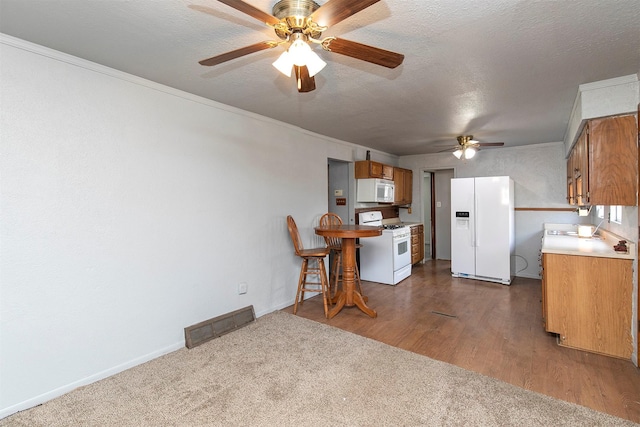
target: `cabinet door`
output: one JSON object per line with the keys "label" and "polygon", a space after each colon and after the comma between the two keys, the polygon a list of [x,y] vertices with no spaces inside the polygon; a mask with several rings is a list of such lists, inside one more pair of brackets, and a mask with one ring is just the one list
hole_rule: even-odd
{"label": "cabinet door", "polygon": [[541,282],[542,288],[541,297],[541,301],[542,317],[543,325],[546,331],[550,331],[547,321],[548,316],[547,309],[547,290],[546,275],[545,271],[546,267],[546,259],[548,255],[544,254],[541,254]]}
{"label": "cabinet door", "polygon": [[572,150],[567,161],[567,200],[570,205],[576,205],[576,192],[574,175],[574,171],[575,167],[574,166],[576,154],[575,156],[575,150]]}
{"label": "cabinet door", "polygon": [[589,181],[588,186],[590,203],[596,205],[616,205],[635,206],[637,202],[637,166],[638,162],[637,151],[637,127],[635,115],[602,118],[589,121],[588,151],[588,161]]}
{"label": "cabinet door", "polygon": [[383,179],[394,180],[394,167],[389,165],[382,164],[382,177]]}
{"label": "cabinet door", "polygon": [[546,309],[546,330],[559,334],[560,344],[566,346],[627,359],[631,357],[632,345],[631,327],[632,271],[632,260],[553,254],[544,254],[544,305]]}
{"label": "cabinet door", "polygon": [[369,162],[369,176],[372,178],[383,178],[383,164],[376,162]]}
{"label": "cabinet door", "polygon": [[574,177],[576,196],[576,204],[582,206],[589,204],[589,184],[588,145],[589,124],[587,124],[577,142],[575,148],[575,156],[573,164],[574,170]]}
{"label": "cabinet door", "polygon": [[355,179],[382,178],[382,164],[380,163],[367,160],[355,162]]}
{"label": "cabinet door", "polygon": [[405,170],[400,168],[394,168],[394,199],[394,203],[399,204],[405,204],[405,182],[404,178],[405,174]]}
{"label": "cabinet door", "polygon": [[411,204],[412,202],[412,185],[413,183],[412,170],[405,169],[404,172],[404,200],[405,204]]}
{"label": "cabinet door", "polygon": [[395,188],[394,203],[397,204],[412,204],[412,170],[405,169],[399,168],[394,168],[394,173],[393,171]]}

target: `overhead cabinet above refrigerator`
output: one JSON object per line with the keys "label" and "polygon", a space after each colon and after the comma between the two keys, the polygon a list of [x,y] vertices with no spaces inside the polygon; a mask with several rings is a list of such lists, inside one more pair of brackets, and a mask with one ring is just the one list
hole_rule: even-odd
{"label": "overhead cabinet above refrigerator", "polygon": [[514,192],[514,182],[509,176],[494,177],[458,178],[451,179],[451,266],[452,276],[510,284],[515,273]]}

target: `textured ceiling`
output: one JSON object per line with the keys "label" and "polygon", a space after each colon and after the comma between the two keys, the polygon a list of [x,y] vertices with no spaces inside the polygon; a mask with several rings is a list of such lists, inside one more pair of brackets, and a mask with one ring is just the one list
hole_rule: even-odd
{"label": "textured ceiling", "polygon": [[[636,0],[482,0],[405,0],[399,1],[383,0],[326,30],[322,36],[335,36],[405,54],[405,62],[394,70],[315,48],[328,65],[315,77],[317,89],[309,93],[297,93],[294,78],[287,79],[270,65],[284,48],[266,50],[213,67],[202,67],[197,61],[275,37],[272,30],[253,18],[215,0],[0,0],[0,32],[217,101],[279,120],[322,134],[399,155],[435,152],[454,145],[457,134],[472,134],[481,142],[505,142],[507,147],[563,140],[578,85],[640,72],[640,9]],[[270,14],[276,0],[246,0],[249,4]]]}

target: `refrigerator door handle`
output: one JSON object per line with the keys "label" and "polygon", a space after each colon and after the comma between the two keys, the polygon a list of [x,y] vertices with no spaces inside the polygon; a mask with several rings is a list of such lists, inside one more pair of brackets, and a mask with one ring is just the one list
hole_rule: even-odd
{"label": "refrigerator door handle", "polygon": [[478,247],[480,246],[479,237],[476,231],[476,226],[478,225],[479,221],[479,202],[477,197],[474,197],[474,210],[475,208],[474,217],[474,222],[473,220],[474,225],[473,229],[474,239],[475,242],[474,247]]}

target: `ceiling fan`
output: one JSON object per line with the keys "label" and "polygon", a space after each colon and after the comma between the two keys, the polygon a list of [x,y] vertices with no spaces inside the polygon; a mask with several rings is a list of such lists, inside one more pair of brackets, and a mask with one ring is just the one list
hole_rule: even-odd
{"label": "ceiling fan", "polygon": [[326,64],[311,48],[311,44],[318,44],[325,50],[390,68],[395,68],[403,62],[404,55],[336,37],[321,38],[322,33],[332,26],[379,1],[380,0],[329,0],[321,6],[311,0],[280,0],[273,6],[272,15],[268,14],[241,0],[217,0],[220,2],[263,22],[274,30],[280,41],[264,41],[206,59],[198,62],[205,66],[214,66],[249,54],[283,45],[288,45],[287,49],[272,65],[290,78],[292,69],[295,71],[298,92],[309,92],[315,89],[315,76]]}
{"label": "ceiling fan", "polygon": [[[452,154],[459,159],[470,159],[475,156],[476,152],[480,150],[480,147],[495,147],[504,146],[504,142],[483,143],[473,139],[473,135],[462,135],[457,137],[458,145],[452,150],[454,150]],[[447,149],[445,151],[449,151],[452,149]]]}

